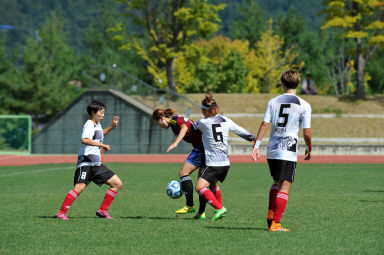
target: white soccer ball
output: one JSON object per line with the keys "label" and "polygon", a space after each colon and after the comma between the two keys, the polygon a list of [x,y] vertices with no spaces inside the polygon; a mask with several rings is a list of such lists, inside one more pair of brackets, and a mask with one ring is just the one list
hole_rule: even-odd
{"label": "white soccer ball", "polygon": [[175,199],[176,199],[180,198],[183,194],[182,189],[181,191],[181,186],[179,182],[175,180],[171,180],[167,185],[167,194],[170,198]]}

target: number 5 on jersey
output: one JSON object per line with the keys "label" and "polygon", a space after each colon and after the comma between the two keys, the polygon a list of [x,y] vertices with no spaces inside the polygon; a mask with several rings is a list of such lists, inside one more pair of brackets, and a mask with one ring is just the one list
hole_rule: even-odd
{"label": "number 5 on jersey", "polygon": [[288,118],[289,114],[288,113],[284,113],[284,109],[286,108],[290,108],[292,106],[289,104],[281,104],[280,110],[279,113],[279,119],[282,118],[284,119],[283,122],[278,122],[277,125],[279,127],[286,127],[286,126],[288,122]]}

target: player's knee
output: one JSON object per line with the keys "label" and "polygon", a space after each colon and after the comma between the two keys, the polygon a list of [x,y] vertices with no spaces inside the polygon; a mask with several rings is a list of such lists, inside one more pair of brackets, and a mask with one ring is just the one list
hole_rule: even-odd
{"label": "player's knee", "polygon": [[113,186],[113,188],[117,188],[115,189],[120,190],[122,188],[123,184],[124,183],[120,180],[116,182]]}
{"label": "player's knee", "polygon": [[84,183],[77,183],[74,188],[75,191],[79,194],[85,189],[87,185]]}

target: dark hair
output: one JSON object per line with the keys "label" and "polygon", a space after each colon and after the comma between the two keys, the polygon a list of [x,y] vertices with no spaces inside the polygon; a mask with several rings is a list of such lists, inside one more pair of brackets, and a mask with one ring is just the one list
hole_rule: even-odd
{"label": "dark hair", "polygon": [[[207,112],[207,116],[213,116],[217,115],[220,111],[220,109],[216,102],[213,98],[212,94],[208,93],[206,93],[206,95],[202,102],[202,109],[206,110]],[[204,109],[204,107],[208,108],[209,109]]]}
{"label": "dark hair", "polygon": [[172,117],[175,113],[175,110],[171,109],[167,109],[165,110],[161,109],[157,109],[153,112],[152,116],[153,120],[158,120],[161,118],[159,117],[164,117],[168,118]]}
{"label": "dark hair", "polygon": [[92,112],[96,113],[100,110],[103,109],[107,110],[106,109],[105,105],[102,102],[95,100],[93,101],[89,104],[87,108],[87,113],[88,111],[89,116],[92,116]]}
{"label": "dark hair", "polygon": [[296,89],[298,86],[301,80],[299,72],[293,70],[289,70],[283,72],[280,78],[281,81],[287,88],[292,89]]}

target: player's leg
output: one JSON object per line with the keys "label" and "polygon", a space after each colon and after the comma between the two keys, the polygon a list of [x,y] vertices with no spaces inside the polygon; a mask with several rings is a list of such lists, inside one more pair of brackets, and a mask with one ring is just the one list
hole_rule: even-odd
{"label": "player's leg", "polygon": [[198,148],[194,148],[188,157],[180,170],[179,174],[181,181],[181,187],[186,198],[186,204],[182,209],[176,210],[176,214],[182,214],[191,213],[195,212],[193,197],[193,184],[192,180],[190,176],[192,172],[193,172],[203,164],[205,163],[204,154],[204,150],[199,147]]}
{"label": "player's leg", "polygon": [[65,220],[69,220],[66,214],[68,210],[72,204],[80,194],[87,186],[87,185],[90,181],[91,175],[92,175],[88,166],[84,166],[82,167],[77,168],[74,177],[74,187],[73,189],[69,191],[64,200],[58,213],[57,213],[55,217],[58,218]]}
{"label": "player's leg", "polygon": [[[204,219],[206,218],[205,213],[206,203],[207,203],[203,197],[199,195],[199,209],[197,213],[194,217],[196,219]],[[199,168],[198,178],[200,177],[202,172],[203,168]]]}
{"label": "player's leg", "polygon": [[296,162],[286,161],[282,160],[279,162],[281,170],[278,178],[275,178],[279,180],[278,183],[280,187],[278,192],[276,196],[276,202],[275,200],[276,207],[271,226],[269,231],[290,231],[290,230],[282,227],[280,223],[281,219],[283,215],[287,204],[289,191],[290,191],[291,185],[294,180],[294,178],[296,167]]}
{"label": "player's leg", "polygon": [[274,182],[271,187],[269,193],[269,202],[268,209],[267,220],[268,228],[270,228],[275,212],[276,208],[276,197],[280,187],[279,184],[280,183]]}
{"label": "player's leg", "polygon": [[215,197],[219,202],[220,203],[222,204],[222,200],[221,191],[218,185],[217,186],[217,182],[215,185],[210,185],[210,187],[209,187],[211,191],[212,191],[215,196]]}
{"label": "player's leg", "polygon": [[211,190],[208,189],[209,186],[212,185],[216,186],[218,179],[217,181],[215,169],[211,167],[206,167],[198,181],[196,185],[196,191],[198,191],[200,196],[202,196],[205,200],[207,202],[212,206],[214,207],[216,211],[214,216],[213,216],[212,220],[216,220],[222,218],[225,214],[227,210],[222,205],[216,198]]}
{"label": "player's leg", "polygon": [[120,189],[122,188],[123,184],[120,178],[113,172],[104,165],[102,164],[101,166],[97,167],[95,167],[95,176],[93,180],[96,184],[100,186],[105,183],[106,184],[110,186],[110,187],[106,192],[105,196],[99,209],[97,210],[96,215],[99,217],[103,218],[112,219],[108,212],[108,209],[117,195]]}

